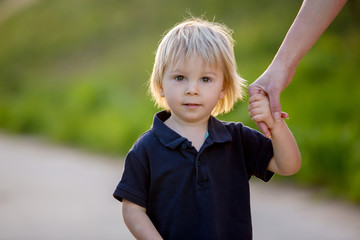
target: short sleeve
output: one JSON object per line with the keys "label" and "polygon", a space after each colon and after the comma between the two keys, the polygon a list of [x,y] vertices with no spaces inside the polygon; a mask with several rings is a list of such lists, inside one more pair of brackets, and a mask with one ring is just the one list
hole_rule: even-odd
{"label": "short sleeve", "polygon": [[253,129],[244,126],[243,129],[242,134],[244,150],[245,160],[246,161],[249,178],[254,175],[259,178],[266,182],[270,180],[274,174],[273,172],[267,170],[270,161],[274,154],[271,140],[263,135],[259,132]]}
{"label": "short sleeve", "polygon": [[146,159],[137,157],[133,151],[130,151],[125,159],[125,163],[124,170],[121,180],[117,186],[115,191],[113,195],[117,200],[122,201],[122,199],[125,199],[146,208],[147,196],[147,191],[149,183],[149,172],[148,165]]}

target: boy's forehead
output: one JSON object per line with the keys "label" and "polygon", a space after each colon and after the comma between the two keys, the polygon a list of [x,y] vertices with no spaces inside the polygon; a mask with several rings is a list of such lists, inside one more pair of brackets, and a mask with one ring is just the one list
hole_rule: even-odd
{"label": "boy's forehead", "polygon": [[187,64],[196,62],[197,63],[201,65],[202,67],[207,68],[215,68],[213,69],[221,68],[219,62],[214,59],[215,60],[208,60],[204,57],[198,54],[192,54],[188,56],[184,55],[186,54],[181,54],[181,55],[169,61],[168,62],[166,65],[168,69],[178,69],[182,67]]}

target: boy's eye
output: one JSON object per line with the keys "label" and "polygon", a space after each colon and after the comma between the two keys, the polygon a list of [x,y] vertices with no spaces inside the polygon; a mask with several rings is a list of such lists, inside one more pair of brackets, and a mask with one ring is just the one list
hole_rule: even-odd
{"label": "boy's eye", "polygon": [[207,82],[206,83],[211,81],[210,78],[206,77],[205,77],[201,78],[202,83],[203,82]]}
{"label": "boy's eye", "polygon": [[182,81],[185,80],[185,77],[183,76],[177,76],[174,78],[178,81]]}

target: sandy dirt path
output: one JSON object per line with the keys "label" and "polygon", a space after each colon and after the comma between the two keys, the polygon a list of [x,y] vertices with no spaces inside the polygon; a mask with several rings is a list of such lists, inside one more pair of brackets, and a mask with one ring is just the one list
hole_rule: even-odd
{"label": "sandy dirt path", "polygon": [[[32,239],[36,240],[67,239],[71,240],[86,239],[133,239],[123,223],[121,213],[121,204],[112,198],[112,193],[122,173],[122,162],[118,159],[114,159],[69,148],[56,146],[28,137],[22,137],[0,134],[0,240],[15,240]],[[280,240],[284,239],[329,240],[333,239],[350,240],[360,239],[360,208],[333,201],[316,199],[313,193],[288,186],[282,186],[272,183],[251,182],[254,235],[254,240]]]}

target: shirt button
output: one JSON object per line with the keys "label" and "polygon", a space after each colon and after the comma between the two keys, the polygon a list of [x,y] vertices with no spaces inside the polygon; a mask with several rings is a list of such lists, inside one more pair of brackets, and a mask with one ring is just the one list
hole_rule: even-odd
{"label": "shirt button", "polygon": [[181,146],[181,147],[183,150],[187,149],[188,145],[185,143],[184,142]]}

